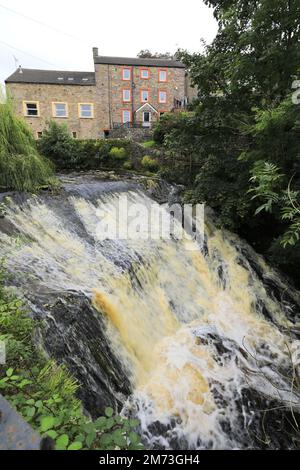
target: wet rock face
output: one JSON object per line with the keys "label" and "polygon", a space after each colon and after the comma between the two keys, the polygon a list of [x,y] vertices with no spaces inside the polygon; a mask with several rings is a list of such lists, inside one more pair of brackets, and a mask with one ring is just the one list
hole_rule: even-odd
{"label": "wet rock face", "polygon": [[124,370],[111,350],[105,334],[106,326],[101,314],[92,307],[89,299],[79,293],[63,293],[59,297],[48,294],[46,300],[46,304],[42,302],[42,297],[34,299],[35,309],[35,316],[37,320],[41,318],[41,308],[43,312],[43,325],[40,330],[39,341],[47,354],[59,363],[64,363],[81,385],[78,395],[87,411],[94,417],[99,416],[107,406],[114,406],[119,408],[126,397],[130,394],[131,390],[129,379],[130,373]]}
{"label": "wet rock face", "polygon": [[[81,385],[78,394],[88,412],[94,417],[99,416],[108,405],[121,409],[129,395],[131,415],[140,403],[133,400],[134,382],[126,358],[121,358],[121,345],[113,346],[107,327],[108,311],[102,313],[94,309],[91,300],[95,286],[118,299],[137,295],[143,302],[121,303],[120,310],[124,318],[123,328],[138,321],[140,313],[151,320],[139,329],[128,330],[131,340],[134,335],[146,341],[154,328],[154,313],[162,320],[166,303],[160,304],[158,292],[163,293],[172,316],[176,314],[184,325],[191,323],[190,312],[194,310],[193,295],[202,285],[202,277],[189,270],[193,260],[170,242],[165,252],[164,245],[157,245],[153,251],[144,244],[130,246],[107,239],[99,242],[95,237],[93,210],[99,199],[104,201],[117,193],[135,191],[137,201],[145,201],[145,194],[160,204],[181,204],[180,187],[170,185],[160,179],[134,176],[117,181],[113,174],[104,181],[98,172],[93,175],[70,175],[61,178],[62,188],[55,194],[45,193],[37,198],[16,195],[17,211],[0,220],[0,231],[9,254],[8,238],[17,239],[8,258],[11,280],[28,299],[33,317],[43,321],[37,338],[45,352],[59,363],[65,364]],[[208,244],[210,235],[205,235],[200,268],[208,266],[215,282],[208,285],[213,295],[221,300],[215,316],[208,326],[201,324],[198,296],[195,311],[199,317],[199,325],[194,332],[195,344],[204,348],[218,373],[210,375],[204,362],[198,370],[207,373],[207,381],[219,418],[213,431],[206,440],[205,429],[189,442],[189,433],[183,433],[186,407],[181,418],[177,411],[171,415],[169,421],[155,419],[151,425],[151,408],[136,417],[149,417],[150,424],[144,435],[146,446],[162,449],[170,447],[176,449],[199,448],[292,448],[299,445],[299,434],[293,430],[293,414],[272,394],[265,397],[265,388],[258,383],[257,390],[249,380],[250,368],[256,377],[261,377],[261,370],[271,373],[276,369],[279,374],[291,377],[293,372],[286,360],[281,363],[263,338],[259,341],[257,361],[249,359],[249,352],[240,344],[236,329],[228,338],[216,320],[225,312],[224,323],[239,324],[240,316],[230,316],[235,306],[232,302],[225,302],[231,283],[237,278],[235,269],[231,272],[232,266],[242,267],[249,275],[249,285],[244,283],[244,289],[257,286],[253,300],[254,312],[268,321],[270,328],[282,329],[269,301],[273,301],[293,324],[293,336],[297,334],[300,306],[299,294],[290,287],[281,276],[270,270],[247,244],[233,235],[227,238],[235,249],[234,258],[221,250],[226,239],[216,246]],[[188,365],[191,357],[196,365],[198,356],[188,354],[192,339],[188,335],[185,343],[181,332],[176,341],[176,352],[183,339],[184,347],[178,352]],[[200,430],[205,414],[196,415],[195,425]],[[155,346],[161,337],[158,333],[152,347],[147,350],[147,357],[151,357]],[[73,202],[79,198],[83,202],[85,212],[81,212]],[[109,282],[126,274],[126,282],[116,284]],[[177,260],[180,269],[172,273],[172,262]],[[243,314],[244,304],[237,304],[236,312]],[[156,291],[160,270],[165,275]],[[205,282],[200,296],[204,297],[208,287]],[[255,339],[261,339],[260,330],[254,330]],[[160,320],[157,332],[164,328]],[[170,380],[170,389],[174,390],[174,382]],[[33,210],[27,210],[32,202]]]}

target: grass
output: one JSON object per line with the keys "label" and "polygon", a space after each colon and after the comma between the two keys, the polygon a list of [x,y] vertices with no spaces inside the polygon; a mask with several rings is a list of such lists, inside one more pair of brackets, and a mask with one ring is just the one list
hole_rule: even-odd
{"label": "grass", "polygon": [[24,120],[15,115],[11,100],[9,99],[0,103],[0,189],[7,190],[15,190],[36,191],[40,186],[49,185],[53,179],[53,170],[49,161],[39,155],[33,135]]}

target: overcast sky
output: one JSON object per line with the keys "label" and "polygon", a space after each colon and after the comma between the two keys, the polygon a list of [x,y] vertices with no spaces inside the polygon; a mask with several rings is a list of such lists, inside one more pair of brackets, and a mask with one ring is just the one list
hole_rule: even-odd
{"label": "overcast sky", "polygon": [[25,68],[80,70],[93,70],[92,47],[97,45],[100,55],[135,56],[142,49],[161,52],[175,52],[178,47],[193,51],[201,50],[201,38],[208,42],[212,41],[218,29],[211,10],[200,0],[111,0],[107,1],[95,0],[78,1],[74,0],[0,0],[0,84],[15,70],[15,59]]}

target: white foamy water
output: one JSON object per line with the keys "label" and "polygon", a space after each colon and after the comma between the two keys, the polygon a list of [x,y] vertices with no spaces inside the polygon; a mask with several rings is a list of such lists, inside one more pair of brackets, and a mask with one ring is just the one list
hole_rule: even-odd
{"label": "white foamy water", "polygon": [[[134,392],[125,405],[123,413],[136,415],[141,421],[141,429],[147,446],[171,448],[245,448],[253,446],[253,436],[249,434],[249,428],[256,417],[257,409],[245,405],[245,391],[252,390],[266,400],[275,400],[284,407],[298,411],[299,397],[292,383],[292,365],[299,368],[299,341],[291,338],[290,329],[300,328],[287,319],[285,306],[267,293],[264,285],[237,247],[239,243],[235,237],[215,229],[210,222],[206,226],[208,253],[187,250],[188,240],[127,240],[101,241],[97,239],[98,208],[105,206],[109,216],[118,202],[118,194],[108,193],[93,201],[71,195],[68,201],[74,217],[69,221],[52,205],[35,199],[20,208],[12,204],[8,210],[7,218],[20,233],[12,237],[0,232],[0,255],[6,256],[8,269],[31,290],[35,286],[43,286],[52,291],[72,290],[85,293],[107,322],[107,334],[115,355],[132,373],[131,381]],[[131,201],[148,207],[151,201],[143,193],[131,191],[127,194]],[[276,276],[260,257],[256,256],[256,262],[266,277]]]}

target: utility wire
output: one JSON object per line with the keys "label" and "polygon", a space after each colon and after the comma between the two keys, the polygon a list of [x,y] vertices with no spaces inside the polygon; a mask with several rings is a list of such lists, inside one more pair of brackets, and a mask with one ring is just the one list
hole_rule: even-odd
{"label": "utility wire", "polygon": [[22,17],[28,20],[36,23],[54,31],[57,33],[67,36],[73,39],[82,43],[84,42],[86,44],[90,46],[90,43],[71,34],[63,31],[48,24],[33,18],[22,13],[5,6],[0,4],[0,8],[4,9],[9,12]]}
{"label": "utility wire", "polygon": [[30,57],[38,60],[48,64],[49,65],[54,66],[56,65],[43,59],[39,57],[38,57],[26,52],[26,51],[19,49],[5,42],[0,40],[0,44],[6,45],[5,46],[15,50],[24,54],[25,54]]}

